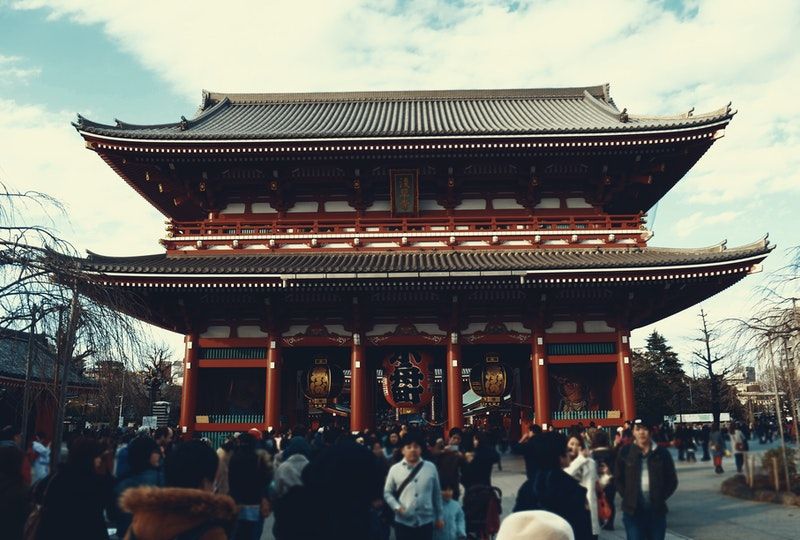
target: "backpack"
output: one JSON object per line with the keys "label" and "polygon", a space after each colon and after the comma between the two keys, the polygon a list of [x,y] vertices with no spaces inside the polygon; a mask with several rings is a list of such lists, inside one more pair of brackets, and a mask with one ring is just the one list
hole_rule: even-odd
{"label": "backpack", "polygon": [[474,485],[466,491],[463,501],[463,510],[465,515],[467,538],[484,540],[493,537],[500,529],[500,517],[502,513],[502,493],[499,488],[485,485]]}

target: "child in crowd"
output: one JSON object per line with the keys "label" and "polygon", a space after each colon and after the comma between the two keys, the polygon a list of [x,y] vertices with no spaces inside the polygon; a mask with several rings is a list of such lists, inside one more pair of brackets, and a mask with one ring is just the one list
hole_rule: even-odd
{"label": "child in crowd", "polygon": [[697,445],[695,439],[694,430],[689,429],[686,433],[686,461],[689,463],[697,463],[696,454]]}
{"label": "child in crowd", "polygon": [[466,539],[466,534],[465,517],[462,509],[459,503],[453,499],[453,489],[445,486],[442,490],[443,508],[443,517],[444,525],[442,529],[434,529],[433,540],[462,540]]}

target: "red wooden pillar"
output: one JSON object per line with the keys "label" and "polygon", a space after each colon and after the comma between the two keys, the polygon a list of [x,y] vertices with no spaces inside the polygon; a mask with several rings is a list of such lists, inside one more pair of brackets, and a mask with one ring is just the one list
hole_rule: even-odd
{"label": "red wooden pillar", "polygon": [[618,357],[617,368],[617,375],[619,382],[618,387],[620,390],[621,412],[623,420],[630,420],[634,419],[636,413],[635,408],[635,396],[634,392],[631,359],[630,341],[628,331],[618,327],[617,336]]}
{"label": "red wooden pillar", "polygon": [[184,371],[181,404],[180,424],[182,432],[191,434],[194,430],[196,421],[197,392],[199,368],[197,360],[198,344],[198,335],[194,333],[186,335],[184,339],[185,343]]}
{"label": "red wooden pillar", "polygon": [[271,336],[268,344],[267,359],[266,386],[265,411],[264,417],[265,423],[266,430],[277,430],[280,426],[280,407],[281,363],[280,350],[278,344],[279,337],[275,337]]}
{"label": "red wooden pillar", "polygon": [[447,427],[448,433],[453,427],[464,428],[463,400],[462,387],[462,376],[461,347],[458,341],[458,334],[454,332],[450,334],[447,349],[445,374],[447,389]]}
{"label": "red wooden pillar", "polygon": [[550,423],[551,412],[550,408],[549,385],[549,376],[547,364],[546,351],[544,344],[544,331],[536,330],[532,336],[532,350],[531,359],[533,378],[534,403],[535,423],[540,424],[544,430]]}
{"label": "red wooden pillar", "polygon": [[368,372],[365,360],[364,347],[361,342],[361,337],[359,333],[354,333],[351,354],[350,409],[350,428],[353,433],[362,431],[368,427],[371,414],[367,397]]}

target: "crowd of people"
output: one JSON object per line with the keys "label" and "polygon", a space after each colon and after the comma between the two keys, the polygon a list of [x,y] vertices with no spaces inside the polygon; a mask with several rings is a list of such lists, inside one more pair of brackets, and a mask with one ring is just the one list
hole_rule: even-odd
{"label": "crowd of people", "polygon": [[[453,429],[446,436],[398,425],[352,435],[333,426],[310,431],[302,424],[276,434],[255,429],[229,437],[216,449],[205,439],[180,440],[170,428],[74,433],[67,438],[66,451],[59,450],[60,466],[49,472],[51,447],[40,433],[27,452],[21,452],[18,431],[6,427],[0,435],[0,526],[5,538],[55,539],[64,537],[108,539],[110,533],[121,539],[260,539],[266,518],[272,514],[272,535],[278,540],[316,538],[389,539],[392,530],[397,540],[416,539],[516,538],[520,532],[550,531],[557,538],[591,539],[614,527],[616,493],[621,494],[621,509],[628,538],[663,538],[666,527],[666,502],[678,486],[672,456],[660,442],[667,433],[638,421],[625,423],[612,439],[603,428],[576,426],[566,434],[534,426],[510,449],[524,458],[527,478],[517,493],[512,515],[501,521],[501,492],[491,484],[493,471],[502,467],[500,444],[486,431]],[[698,443],[712,460],[729,445],[735,453],[743,451],[750,435],[734,424],[729,433],[714,426],[706,430],[682,427],[668,436],[679,449],[679,459],[689,459]]]}

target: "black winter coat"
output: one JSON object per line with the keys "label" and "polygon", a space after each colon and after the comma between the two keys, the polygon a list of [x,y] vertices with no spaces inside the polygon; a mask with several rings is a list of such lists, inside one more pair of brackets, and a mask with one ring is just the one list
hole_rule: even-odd
{"label": "black winter coat", "polygon": [[58,472],[41,481],[48,481],[49,485],[40,487],[44,492],[43,507],[36,540],[61,540],[66,537],[87,540],[108,540],[108,535],[103,510],[113,508],[113,478],[109,476],[102,476],[77,470],[65,464]]}
{"label": "black winter coat", "polygon": [[525,481],[519,490],[513,511],[544,510],[557,514],[566,520],[571,526],[576,540],[589,540],[593,537],[589,510],[587,506],[586,491],[576,480],[560,469],[538,470],[531,479]]}
{"label": "black winter coat", "polygon": [[645,456],[637,445],[632,444],[624,447],[620,450],[615,469],[615,478],[617,490],[622,496],[622,507],[624,512],[631,515],[635,513],[641,504],[641,482],[642,460],[646,460],[649,473],[649,503],[653,511],[660,513],[667,513],[666,501],[677,489],[678,481],[674,463],[668,450],[657,446]]}

